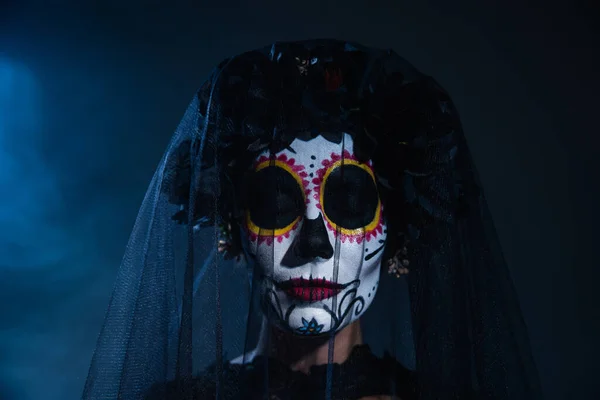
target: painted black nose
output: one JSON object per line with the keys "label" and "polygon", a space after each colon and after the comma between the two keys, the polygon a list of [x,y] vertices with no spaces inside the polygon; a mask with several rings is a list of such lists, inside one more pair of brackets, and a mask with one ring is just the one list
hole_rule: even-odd
{"label": "painted black nose", "polygon": [[308,263],[316,258],[329,259],[333,256],[333,248],[329,240],[329,238],[322,215],[320,214],[316,219],[304,219],[301,230],[284,256],[280,265],[290,268],[300,266]]}

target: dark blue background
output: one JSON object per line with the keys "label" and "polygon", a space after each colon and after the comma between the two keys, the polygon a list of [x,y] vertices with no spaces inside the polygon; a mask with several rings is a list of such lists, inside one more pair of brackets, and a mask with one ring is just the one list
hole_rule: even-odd
{"label": "dark blue background", "polygon": [[439,0],[415,1],[232,1],[165,1],[125,2],[109,0],[76,6],[52,1],[24,1],[0,7],[0,399],[62,400],[79,397],[119,262],[145,189],[174,128],[195,91],[222,58],[279,40],[333,37],[395,50],[424,72],[434,76],[451,93],[461,114],[520,298],[547,399],[592,399],[600,396],[597,372],[599,327],[598,264],[599,145],[598,13],[588,2]]}

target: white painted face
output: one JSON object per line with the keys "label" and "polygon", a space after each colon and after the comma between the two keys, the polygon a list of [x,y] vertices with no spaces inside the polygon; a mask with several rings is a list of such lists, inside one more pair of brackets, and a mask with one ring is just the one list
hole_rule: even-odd
{"label": "white painted face", "polygon": [[346,134],[343,142],[339,144],[328,141],[320,136],[307,142],[296,139],[289,148],[271,157],[268,151],[256,158],[249,194],[249,203],[245,218],[245,227],[247,234],[247,251],[257,264],[257,271],[261,276],[261,293],[264,310],[272,323],[300,335],[317,335],[339,330],[359,318],[372,302],[378,286],[381,258],[386,237],[386,226],[371,163],[361,163],[354,157],[352,138]]}

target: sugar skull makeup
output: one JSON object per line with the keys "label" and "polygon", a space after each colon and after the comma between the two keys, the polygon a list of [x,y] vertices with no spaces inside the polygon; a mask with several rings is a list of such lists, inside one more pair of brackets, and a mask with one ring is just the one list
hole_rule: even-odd
{"label": "sugar skull makeup", "polygon": [[386,230],[381,203],[371,163],[361,163],[354,157],[352,137],[346,134],[342,143],[336,144],[320,136],[307,142],[296,139],[287,149],[271,156],[267,151],[256,158],[250,183],[244,224],[247,234],[246,249],[255,261],[261,278],[261,293],[264,310],[272,322],[299,335],[317,335],[339,330],[360,317],[373,300],[378,285],[380,264],[386,237]]}

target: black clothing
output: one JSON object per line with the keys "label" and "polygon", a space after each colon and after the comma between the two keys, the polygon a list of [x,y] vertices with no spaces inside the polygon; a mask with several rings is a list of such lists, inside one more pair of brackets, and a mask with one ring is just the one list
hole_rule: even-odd
{"label": "black clothing", "polygon": [[[327,399],[327,365],[312,366],[309,374],[293,371],[276,360],[257,357],[252,363],[244,365],[225,363],[222,375],[222,383],[221,400],[257,400],[265,398],[265,382],[269,383],[268,400],[288,400]],[[367,344],[354,347],[349,358],[343,364],[332,364],[330,400],[357,400],[367,396],[394,395],[403,400],[415,399],[415,385],[413,373],[404,367],[388,355],[379,358],[372,354]],[[213,365],[202,377],[194,379],[192,383],[195,400],[216,400],[215,369]],[[181,387],[171,382],[166,388],[155,387],[146,400],[180,400]]]}

